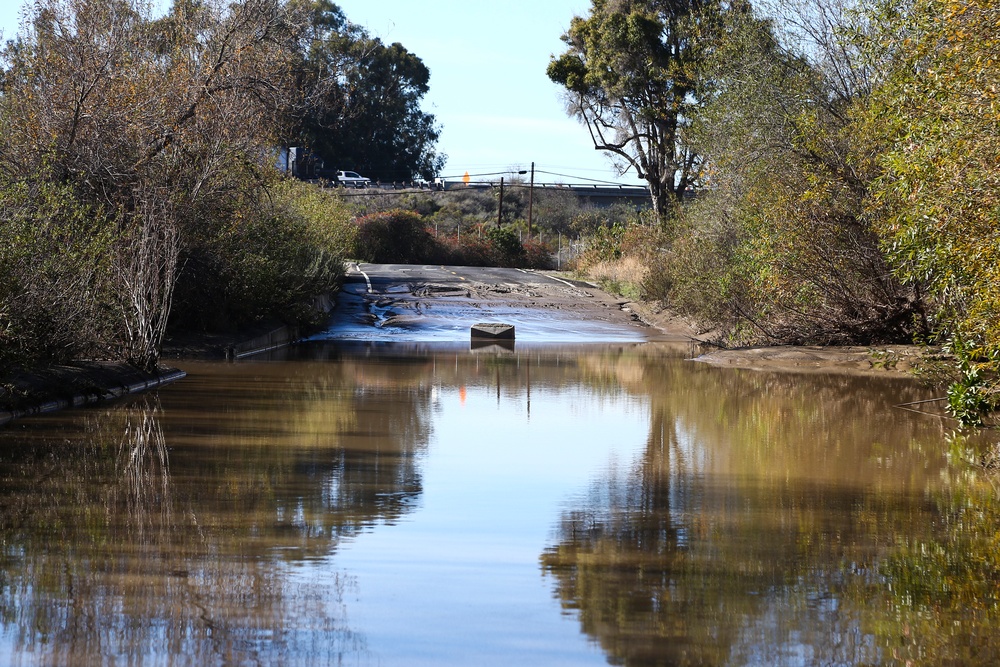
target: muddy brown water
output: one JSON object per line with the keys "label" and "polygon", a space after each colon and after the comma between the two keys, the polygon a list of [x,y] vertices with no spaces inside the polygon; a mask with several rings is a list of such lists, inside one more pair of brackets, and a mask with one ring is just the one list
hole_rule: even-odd
{"label": "muddy brown water", "polygon": [[932,397],[922,386],[901,378],[784,374],[717,368],[692,362],[687,345],[638,344],[470,349],[468,345],[323,344],[238,363],[184,363],[186,380],[147,395],[105,406],[31,418],[0,431],[0,663],[26,665],[603,665],[991,664],[996,660],[997,530],[994,483],[981,445],[951,436],[948,421],[895,406]]}

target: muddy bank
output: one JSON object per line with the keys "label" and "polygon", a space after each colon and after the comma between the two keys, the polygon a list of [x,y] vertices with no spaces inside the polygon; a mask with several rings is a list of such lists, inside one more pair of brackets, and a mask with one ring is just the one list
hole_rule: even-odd
{"label": "muddy bank", "polygon": [[923,348],[915,346],[854,347],[780,346],[776,347],[750,348],[729,350],[714,350],[697,357],[695,361],[721,366],[762,370],[783,370],[801,372],[825,372],[879,374],[889,373],[912,374],[926,361],[927,355]]}
{"label": "muddy bank", "polygon": [[700,355],[693,360],[717,366],[761,370],[817,373],[876,374],[891,374],[913,375],[916,371],[924,369],[938,357],[940,351],[917,345],[851,346],[770,346],[730,349],[723,349],[709,343],[707,336],[700,335],[692,322],[654,304],[628,301],[621,304],[623,308],[635,313],[645,323],[668,337],[686,336],[700,344]]}
{"label": "muddy bank", "polygon": [[58,410],[95,404],[146,391],[183,379],[187,374],[174,364],[183,360],[233,360],[291,344],[303,337],[299,329],[276,323],[264,323],[243,332],[219,334],[190,333],[169,338],[164,344],[161,359],[166,362],[153,372],[143,372],[124,362],[84,361],[19,372],[0,378],[0,426],[21,418]]}
{"label": "muddy bank", "polygon": [[187,374],[174,364],[183,360],[233,360],[291,344],[303,337],[299,329],[276,323],[264,323],[243,332],[219,334],[190,333],[169,338],[164,344],[161,359],[165,361],[156,371],[147,373],[123,362],[85,361],[17,372],[0,380],[0,426],[21,418],[58,410],[95,404],[146,391],[183,379]]}

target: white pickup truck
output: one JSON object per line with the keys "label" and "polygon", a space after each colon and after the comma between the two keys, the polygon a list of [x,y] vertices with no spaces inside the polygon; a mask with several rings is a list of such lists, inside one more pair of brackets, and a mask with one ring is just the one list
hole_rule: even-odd
{"label": "white pickup truck", "polygon": [[357,173],[352,171],[338,171],[336,175],[336,180],[337,184],[345,187],[362,188],[366,188],[370,186],[371,182],[369,178],[361,176]]}

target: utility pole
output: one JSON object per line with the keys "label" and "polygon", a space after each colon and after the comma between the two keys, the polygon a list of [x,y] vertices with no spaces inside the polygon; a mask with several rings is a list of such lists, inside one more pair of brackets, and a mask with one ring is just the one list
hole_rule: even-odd
{"label": "utility pole", "polygon": [[530,241],[532,228],[533,191],[534,175],[535,167],[535,163],[531,162],[531,172],[529,190],[529,198],[528,223],[528,236]]}
{"label": "utility pole", "polygon": [[500,180],[499,203],[498,208],[497,229],[501,228],[502,211],[503,205],[504,183],[504,177],[502,176]]}

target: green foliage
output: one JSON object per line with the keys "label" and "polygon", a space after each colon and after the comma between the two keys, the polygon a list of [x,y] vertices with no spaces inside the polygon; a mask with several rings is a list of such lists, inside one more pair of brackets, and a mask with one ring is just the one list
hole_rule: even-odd
{"label": "green foliage", "polygon": [[979,373],[974,369],[964,369],[961,381],[952,384],[948,389],[947,395],[948,401],[948,413],[957,420],[963,427],[975,427],[982,426],[982,416],[990,407],[990,403],[986,399],[984,393],[985,383]]}
{"label": "green foliage", "polygon": [[714,0],[665,3],[647,0],[624,3],[609,0],[593,0],[587,17],[575,17],[563,38],[568,51],[550,61],[547,71],[549,78],[566,89],[571,114],[588,126],[595,148],[606,151],[649,183],[655,211],[668,214],[668,198],[679,199],[698,178],[701,163],[688,138],[688,127],[697,110],[708,82],[701,67],[717,36],[719,21],[724,12],[723,3]]}
{"label": "green foliage", "polygon": [[957,420],[962,427],[979,427],[983,425],[983,415],[996,409],[996,401],[991,385],[995,385],[995,381],[988,381],[988,377],[995,374],[997,363],[996,355],[1000,355],[1000,350],[994,352],[994,359],[979,358],[980,350],[978,346],[968,344],[959,337],[955,336],[944,347],[944,352],[952,355],[955,360],[958,378],[949,385],[947,392],[948,403],[947,408],[948,413]]}
{"label": "green foliage", "polygon": [[491,192],[469,189],[461,189],[440,193],[438,197],[439,207],[428,218],[428,224],[442,228],[449,231],[455,230],[460,226],[469,228],[475,225],[495,222],[497,214],[497,203]]}
{"label": "green foliage", "polygon": [[606,208],[585,208],[574,211],[567,230],[574,234],[585,236],[593,235],[602,227],[613,227],[617,225],[624,226],[628,224],[642,221],[642,213],[637,211],[636,207],[630,203],[617,202],[610,207]]}
{"label": "green foliage", "polygon": [[427,218],[438,212],[442,207],[442,202],[435,198],[432,193],[424,192],[417,193],[409,193],[401,197],[395,196],[392,198],[393,208],[401,208],[405,210],[411,210]]}
{"label": "green foliage", "polygon": [[343,261],[353,247],[356,231],[346,206],[338,195],[309,184],[292,181],[277,181],[256,200],[246,199],[232,202],[232,208],[216,210],[219,220],[208,220],[201,235],[192,239],[182,259],[184,269],[179,278],[174,326],[189,329],[229,330],[267,319],[278,319],[291,323],[310,323],[317,315],[308,307],[313,297],[334,290],[343,276]]}
{"label": "green foliage", "polygon": [[420,102],[429,89],[430,71],[419,58],[399,43],[387,45],[347,19],[339,8],[328,0],[313,0],[305,3],[312,17],[310,49],[302,55],[301,75],[311,90],[305,112],[290,134],[289,141],[304,143],[322,157],[328,170],[347,169],[356,170],[373,179],[388,182],[408,182],[418,175],[431,180],[440,170],[446,159],[434,149],[440,132],[433,115],[421,111]]}
{"label": "green foliage", "polygon": [[344,199],[334,192],[294,180],[289,179],[278,182],[271,190],[270,195],[273,205],[285,217],[301,220],[305,228],[310,245],[315,251],[341,260],[349,256],[356,242],[357,226],[352,223],[350,210]]}
{"label": "green foliage", "polygon": [[[285,2],[175,3],[165,15],[153,18],[149,5],[134,1],[39,0],[30,7],[24,29],[0,54],[0,365],[65,360],[81,356],[120,359],[148,369],[155,365],[166,326],[177,327],[229,329],[270,317],[299,322],[314,315],[305,304],[337,285],[357,231],[341,198],[305,184],[281,182],[262,162],[293,124],[293,115],[322,97],[324,84],[348,78],[309,79],[303,49],[331,47],[311,37],[344,29],[361,84],[371,85],[370,101],[395,84],[393,70],[409,85],[399,95],[413,103],[426,91],[426,68],[400,46],[385,47],[344,25],[332,3]],[[401,129],[405,116],[379,117],[386,134]],[[437,137],[428,125],[422,141]]]}
{"label": "green foliage", "polygon": [[775,343],[862,344],[907,341],[925,325],[921,295],[894,279],[874,233],[862,218],[866,176],[856,166],[862,150],[851,106],[865,95],[867,71],[853,46],[853,17],[822,3],[798,16],[782,16],[785,26],[798,26],[807,41],[793,45],[782,44],[774,24],[750,13],[728,13],[726,36],[707,60],[715,92],[702,109],[693,132],[706,163],[705,178],[713,187],[683,209],[664,270],[670,277],[662,282],[669,303],[715,326],[733,343]]}
{"label": "green foliage", "polygon": [[495,228],[488,229],[487,238],[492,250],[493,264],[500,266],[520,267],[526,264],[527,255],[517,232],[509,227]]}
{"label": "green foliage", "polygon": [[604,261],[613,261],[621,258],[624,251],[623,246],[624,239],[628,226],[623,223],[615,223],[609,226],[599,226],[588,239],[588,246],[582,261],[584,265]]}
{"label": "green foliage", "polygon": [[419,214],[398,209],[364,216],[357,220],[358,232],[353,256],[368,262],[385,263],[433,263],[441,260],[441,250]]}
{"label": "green foliage", "polygon": [[[930,295],[935,304],[934,319],[940,336],[954,335],[964,341],[968,358],[979,358],[995,374],[997,353],[1000,349],[1000,245],[996,243],[1000,211],[1000,175],[996,163],[1000,142],[996,111],[1000,98],[1000,76],[998,68],[1000,8],[989,2],[956,2],[949,0],[921,0],[903,11],[889,5],[880,8],[876,17],[883,30],[871,47],[870,58],[884,68],[884,76],[863,112],[874,179],[867,212],[899,277]],[[957,409],[976,406],[975,391],[956,392]]]}
{"label": "green foliage", "polygon": [[592,233],[584,238],[585,251],[575,260],[574,269],[600,284],[607,291],[633,299],[660,299],[665,289],[662,281],[669,280],[668,274],[662,270],[662,262],[666,261],[670,244],[670,227],[661,223],[661,219],[650,211],[644,225],[642,216],[636,221],[608,219],[608,224],[597,227]]}
{"label": "green foliage", "polygon": [[85,203],[72,188],[64,185],[19,183],[0,188],[0,371],[15,364],[26,365],[52,360],[65,361],[81,355],[103,356],[112,333],[113,297],[108,275],[115,223],[99,209]]}
{"label": "green foliage", "polygon": [[675,237],[650,279],[652,296],[670,304],[678,312],[695,316],[707,329],[727,322],[730,327],[729,336],[735,340],[740,337],[735,315],[741,312],[757,311],[746,301],[751,297],[749,292],[751,261],[738,253],[742,250],[740,232],[736,225],[727,224],[725,207],[715,198],[703,198],[685,212],[676,222]]}
{"label": "green foliage", "polygon": [[[301,27],[300,18],[286,3],[178,3],[164,16],[153,19],[149,5],[134,1],[40,0],[31,6],[23,32],[3,49],[0,100],[0,189],[24,186],[31,196],[43,198],[55,182],[66,188],[58,197],[89,216],[79,224],[56,211],[49,230],[64,245],[40,242],[36,263],[47,266],[59,299],[51,298],[39,279],[33,279],[34,312],[52,320],[51,328],[90,342],[87,355],[122,360],[150,370],[155,366],[169,314],[173,313],[173,298],[182,247],[187,259],[206,254],[217,268],[236,265],[218,258],[213,240],[224,239],[231,230],[224,228],[241,204],[255,205],[267,171],[261,168],[261,158],[272,148],[294,85],[291,66]],[[72,266],[58,255],[88,234],[100,243],[103,259]],[[208,286],[225,284],[220,276],[204,273],[206,299],[187,301],[194,309],[223,301],[221,294],[208,292]],[[53,359],[81,354],[81,345],[57,345],[38,352]],[[16,331],[22,345],[38,332]],[[86,257],[86,247],[73,256]],[[14,311],[6,302],[0,310]]]}
{"label": "green foliage", "polygon": [[[559,234],[576,237],[581,229],[599,226],[618,219],[633,221],[638,218],[634,205],[620,205],[607,209],[594,208],[587,201],[564,189],[536,187],[532,196],[527,184],[516,179],[505,185],[504,204],[504,229],[519,240],[525,252],[522,258],[511,245],[513,254],[497,251],[489,239],[490,230],[496,227],[498,200],[498,188],[458,188],[445,191],[395,192],[362,191],[347,198],[353,212],[359,218],[398,209],[411,210],[421,215],[428,230],[440,245],[443,261],[459,265],[489,266],[498,264],[547,268],[554,264],[553,255]],[[529,238],[527,221],[530,198],[532,206],[532,230]],[[576,224],[581,220],[586,220],[587,227]]]}

